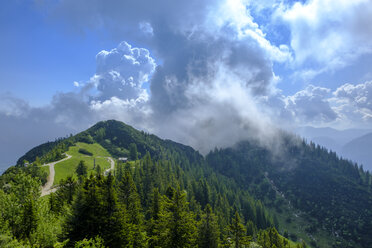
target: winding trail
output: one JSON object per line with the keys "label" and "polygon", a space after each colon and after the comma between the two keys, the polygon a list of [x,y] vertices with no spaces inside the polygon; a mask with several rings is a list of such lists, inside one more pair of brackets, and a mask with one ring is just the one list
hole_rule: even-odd
{"label": "winding trail", "polygon": [[[67,157],[58,161],[57,161],[47,164],[41,165],[44,166],[49,166],[49,176],[48,176],[46,184],[43,186],[42,187],[41,192],[41,196],[44,196],[56,191],[58,187],[53,187],[55,172],[54,165],[61,162],[71,158],[72,156],[65,153]],[[114,160],[110,157],[106,157],[109,163],[110,161],[111,166],[110,168],[104,171],[104,175],[107,176],[109,172],[114,170],[115,166],[115,164]]]}
{"label": "winding trail", "polygon": [[71,158],[73,156],[71,156],[66,153],[65,153],[67,157],[58,161],[57,161],[47,164],[41,165],[44,166],[49,166],[49,175],[46,183],[42,188],[41,196],[44,196],[56,191],[57,188],[53,188],[55,173],[54,165],[58,163],[66,160]]}
{"label": "winding trail", "polygon": [[109,169],[105,170],[104,175],[107,176],[109,172],[114,170],[115,164],[114,160],[110,157],[106,157],[109,162],[110,162],[111,166]]}

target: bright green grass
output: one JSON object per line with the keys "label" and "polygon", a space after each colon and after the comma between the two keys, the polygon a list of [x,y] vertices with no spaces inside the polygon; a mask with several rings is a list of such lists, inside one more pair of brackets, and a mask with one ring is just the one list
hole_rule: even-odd
{"label": "bright green grass", "polygon": [[67,153],[72,156],[87,156],[78,152],[79,148],[83,148],[92,153],[93,153],[93,156],[98,156],[107,157],[111,156],[107,151],[106,149],[105,149],[100,145],[96,143],[94,144],[88,144],[79,142],[75,144],[77,145],[76,146],[70,147],[69,151]]}
{"label": "bright green grass", "polygon": [[[72,156],[70,159],[60,162],[55,165],[55,172],[54,185],[58,185],[61,179],[65,179],[69,176],[77,177],[75,171],[77,166],[82,159],[88,167],[88,174],[93,173],[94,161],[95,157],[96,165],[100,165],[102,171],[106,170],[106,169],[110,168],[110,164],[108,160],[103,157],[110,157],[110,155],[101,145],[97,144],[90,144],[82,143],[78,142],[75,146],[70,147],[66,153]],[[83,148],[92,153],[93,153],[93,156],[88,156],[80,153],[77,151],[81,148]]]}

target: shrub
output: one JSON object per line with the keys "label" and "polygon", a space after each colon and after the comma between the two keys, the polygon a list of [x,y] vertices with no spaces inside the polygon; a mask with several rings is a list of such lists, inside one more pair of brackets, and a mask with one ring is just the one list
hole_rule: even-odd
{"label": "shrub", "polygon": [[80,148],[78,151],[79,153],[90,156],[93,156],[93,153],[92,153],[87,150],[83,148]]}

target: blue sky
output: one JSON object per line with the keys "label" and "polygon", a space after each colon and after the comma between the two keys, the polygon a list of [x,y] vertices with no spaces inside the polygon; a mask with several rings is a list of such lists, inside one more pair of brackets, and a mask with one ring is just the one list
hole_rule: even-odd
{"label": "blue sky", "polygon": [[81,34],[74,33],[60,22],[54,21],[32,1],[4,1],[0,10],[0,32],[3,34],[0,40],[0,50],[2,59],[0,61],[0,70],[1,92],[9,92],[28,101],[33,105],[45,105],[49,103],[53,95],[58,91],[72,91],[74,88],[73,81],[85,80],[95,73],[95,55],[104,48],[114,46],[118,43],[109,38],[104,32],[88,31]]}
{"label": "blue sky", "polygon": [[7,165],[28,149],[42,142],[80,131],[101,120],[118,119],[141,129],[188,144],[205,152],[212,147],[229,145],[244,137],[252,137],[266,141],[275,128],[291,129],[303,126],[345,128],[370,128],[372,123],[372,17],[372,3],[368,0],[319,0],[297,1],[271,0],[258,1],[248,0],[232,0],[180,1],[160,0],[156,2],[145,0],[132,1],[120,0],[67,0],[61,1],[20,0],[1,2],[0,15],[0,97],[0,116],[1,144],[9,148],[0,156]]}

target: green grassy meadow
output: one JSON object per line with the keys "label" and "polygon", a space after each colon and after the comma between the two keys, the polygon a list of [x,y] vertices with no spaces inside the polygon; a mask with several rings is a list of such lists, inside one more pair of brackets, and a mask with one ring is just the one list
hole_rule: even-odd
{"label": "green grassy meadow", "polygon": [[[81,160],[84,160],[88,168],[88,174],[93,171],[94,163],[94,158],[96,162],[96,165],[100,165],[103,171],[110,168],[110,162],[104,157],[110,157],[111,155],[100,145],[96,143],[94,144],[88,144],[79,142],[74,146],[70,147],[66,153],[72,156],[71,158],[62,162],[58,163],[54,166],[55,168],[55,172],[54,185],[58,185],[61,179],[65,179],[70,176],[76,177],[75,169]],[[79,153],[78,150],[82,148],[92,153],[94,156],[89,156]]]}

